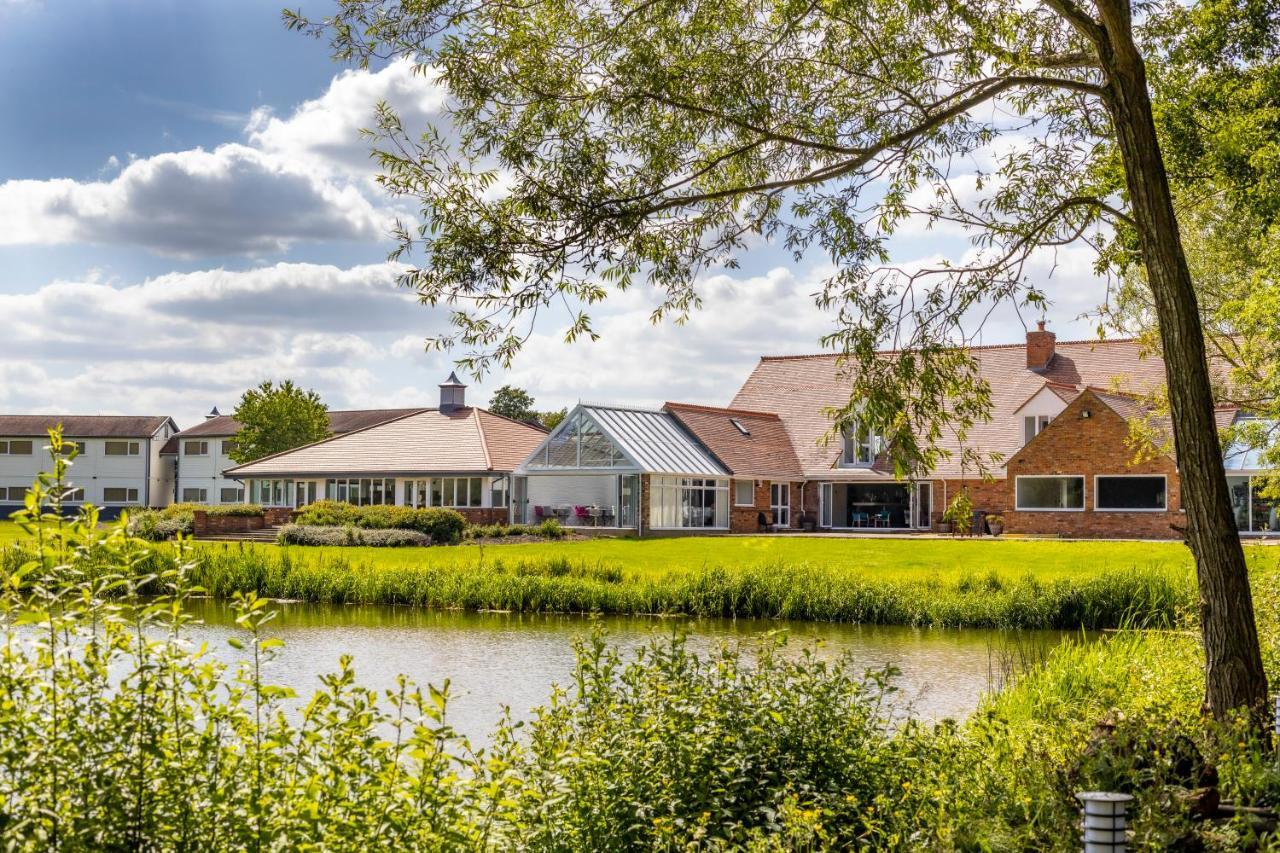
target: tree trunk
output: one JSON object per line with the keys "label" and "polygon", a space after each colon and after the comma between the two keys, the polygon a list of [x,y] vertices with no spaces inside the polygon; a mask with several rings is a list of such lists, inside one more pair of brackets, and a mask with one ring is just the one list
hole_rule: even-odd
{"label": "tree trunk", "polygon": [[1199,607],[1206,660],[1206,704],[1218,720],[1237,708],[1249,710],[1258,724],[1265,724],[1267,692],[1245,559],[1230,503],[1196,296],[1183,251],[1153,119],[1143,60],[1132,37],[1126,0],[1101,0],[1098,5],[1107,42],[1101,56],[1108,77],[1107,100],[1124,166],[1131,205],[1158,320],[1165,364],[1182,500],[1187,520],[1187,540],[1196,561],[1199,591]]}

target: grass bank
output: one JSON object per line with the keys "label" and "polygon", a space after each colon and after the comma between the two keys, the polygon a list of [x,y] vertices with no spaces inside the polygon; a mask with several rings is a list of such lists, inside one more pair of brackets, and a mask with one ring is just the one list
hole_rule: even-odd
{"label": "grass bank", "polygon": [[195,549],[192,580],[219,598],[249,590],[266,597],[333,603],[394,604],[450,609],[619,614],[682,614],[699,617],[764,618],[931,626],[1094,629],[1129,625],[1175,625],[1193,602],[1192,574],[1185,549],[1171,545],[1144,545],[1141,555],[1130,544],[1037,542],[953,542],[930,540],[705,539],[652,542],[613,541],[478,548],[389,549],[204,546]]}

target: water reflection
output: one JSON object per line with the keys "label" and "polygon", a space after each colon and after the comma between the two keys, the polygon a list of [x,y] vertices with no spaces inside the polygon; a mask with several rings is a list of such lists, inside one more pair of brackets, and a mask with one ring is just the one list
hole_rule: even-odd
{"label": "water reflection", "polygon": [[[434,611],[405,607],[281,603],[268,632],[286,642],[266,671],[268,681],[292,687],[303,697],[319,687],[319,676],[335,669],[339,655],[352,654],[359,682],[370,688],[389,689],[400,672],[420,683],[451,681],[450,722],[463,733],[482,743],[500,718],[502,705],[509,706],[517,720],[548,699],[552,683],[569,684],[573,665],[573,638],[589,635],[595,623],[604,627],[612,644],[629,650],[659,635],[681,630],[687,633],[691,650],[704,651],[721,641],[750,639],[768,631],[786,630],[790,654],[820,641],[820,655],[834,657],[849,651],[859,667],[879,668],[891,663],[900,669],[895,710],[933,720],[967,715],[1000,671],[1011,651],[1021,659],[1040,657],[1068,633],[922,628],[751,620],[676,619]],[[190,630],[224,661],[241,656],[225,640],[237,632],[230,607],[220,601],[193,600],[190,610],[203,622]]]}

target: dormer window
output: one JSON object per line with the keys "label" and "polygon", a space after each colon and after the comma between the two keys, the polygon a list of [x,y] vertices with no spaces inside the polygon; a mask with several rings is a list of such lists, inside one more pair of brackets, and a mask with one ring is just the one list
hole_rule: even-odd
{"label": "dormer window", "polygon": [[1046,428],[1052,418],[1048,415],[1031,415],[1023,417],[1024,425],[1024,446],[1028,443],[1037,435]]}
{"label": "dormer window", "polygon": [[883,436],[879,433],[867,422],[859,420],[844,432],[841,465],[845,467],[856,467],[872,465],[884,444]]}
{"label": "dormer window", "polygon": [[750,431],[738,418],[730,418],[731,424],[744,436],[750,436]]}

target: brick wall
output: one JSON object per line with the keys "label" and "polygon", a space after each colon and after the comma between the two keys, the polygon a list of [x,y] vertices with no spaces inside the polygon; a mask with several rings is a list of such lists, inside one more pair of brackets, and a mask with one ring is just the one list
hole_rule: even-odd
{"label": "brick wall", "polygon": [[[1167,455],[1132,465],[1133,451],[1127,446],[1128,424],[1126,420],[1088,390],[1074,401],[1034,439],[1007,461],[1005,529],[1012,533],[1043,534],[1090,538],[1128,537],[1141,538],[1181,538],[1173,526],[1185,526],[1185,518],[1181,511],[1180,487],[1175,464]],[[1144,512],[1097,511],[1094,475],[1150,474],[1166,476],[1166,505],[1170,511]],[[1015,511],[1015,476],[1033,474],[1082,475],[1084,479],[1084,511]]]}
{"label": "brick wall", "polygon": [[[734,533],[752,533],[760,531],[759,518],[761,513],[765,513],[766,518],[771,518],[771,490],[772,480],[753,480],[753,504],[749,506],[738,506],[734,501],[736,479],[731,482],[729,498],[730,502],[730,531]],[[789,528],[799,528],[802,484],[791,483],[789,496],[791,509]]]}
{"label": "brick wall", "polygon": [[265,528],[267,524],[263,515],[245,516],[236,516],[210,515],[204,511],[196,510],[193,515],[193,535],[199,537],[213,534],[244,533]]}
{"label": "brick wall", "polygon": [[960,493],[967,490],[973,503],[974,510],[980,510],[987,514],[997,514],[1006,515],[1012,507],[1012,502],[1009,483],[1003,479],[986,481],[979,479],[949,479],[932,481],[933,491],[931,513],[931,530],[943,531],[943,515],[949,503]]}
{"label": "brick wall", "polygon": [[483,525],[506,524],[509,518],[508,509],[504,507],[495,507],[493,508],[461,508],[457,510],[469,524]]}

